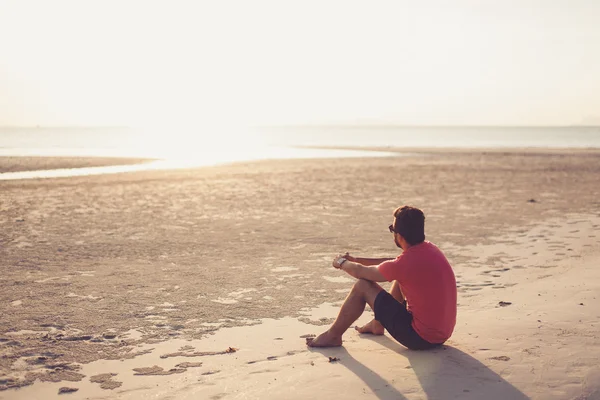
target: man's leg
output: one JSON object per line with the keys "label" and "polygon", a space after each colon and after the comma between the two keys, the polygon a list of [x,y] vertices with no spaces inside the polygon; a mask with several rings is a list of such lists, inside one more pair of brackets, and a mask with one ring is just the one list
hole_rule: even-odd
{"label": "man's leg", "polygon": [[398,281],[394,280],[390,289],[390,293],[397,301],[401,303],[405,301],[405,298],[403,292],[402,292],[399,284]]}
{"label": "man's leg", "polygon": [[342,336],[347,329],[359,318],[364,311],[367,302],[373,310],[375,299],[379,293],[384,289],[376,283],[363,279],[359,279],[354,285],[350,293],[345,300],[341,308],[336,320],[328,330],[315,338],[311,338],[307,339],[307,345],[311,347],[333,347],[342,345]]}
{"label": "man's leg", "polygon": [[[368,323],[361,327],[355,326],[355,329],[360,333],[368,333],[376,335],[384,335],[384,327],[380,322],[374,319]],[[390,294],[399,302],[404,302],[405,300],[404,296],[401,290],[400,286],[396,280],[394,280],[390,289]]]}

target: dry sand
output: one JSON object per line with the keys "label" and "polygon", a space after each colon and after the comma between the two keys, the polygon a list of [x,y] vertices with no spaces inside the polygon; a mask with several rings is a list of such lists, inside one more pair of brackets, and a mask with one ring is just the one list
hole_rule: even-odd
{"label": "dry sand", "polygon": [[[0,388],[29,385],[0,391],[0,399],[57,398],[60,388],[78,388],[68,398],[204,398],[221,399],[340,398],[417,399],[421,398],[562,399],[600,398],[598,299],[600,292],[600,151],[425,151],[399,158],[271,161],[180,171],[157,171],[105,176],[0,182]],[[360,256],[394,256],[398,252],[386,231],[394,208],[407,202],[425,209],[428,239],[441,246],[453,264],[459,285],[459,317],[456,332],[444,348],[427,352],[407,351],[387,337],[364,337],[349,331],[342,349],[307,350],[301,335],[320,333],[331,321],[354,280],[329,266],[332,256],[345,250]]]}

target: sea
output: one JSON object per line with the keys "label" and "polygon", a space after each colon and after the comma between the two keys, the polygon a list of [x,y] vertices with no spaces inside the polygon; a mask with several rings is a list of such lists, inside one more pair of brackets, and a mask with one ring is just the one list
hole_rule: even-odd
{"label": "sea", "polygon": [[432,127],[364,126],[314,126],[256,127],[252,128],[225,126],[196,128],[175,126],[161,127],[0,127],[0,156],[59,156],[149,158],[155,161],[144,164],[103,167],[0,173],[0,180],[13,179],[45,178],[113,173],[141,170],[197,167],[227,163],[269,159],[355,157],[378,157],[399,156],[398,149],[429,148],[507,148],[564,148],[569,149],[600,148],[600,127]]}

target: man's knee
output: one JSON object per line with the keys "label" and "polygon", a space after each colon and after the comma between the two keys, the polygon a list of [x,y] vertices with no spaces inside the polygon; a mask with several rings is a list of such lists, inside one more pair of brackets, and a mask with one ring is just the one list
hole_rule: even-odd
{"label": "man's knee", "polygon": [[372,288],[373,282],[363,279],[358,279],[355,283],[353,287],[354,290],[363,293],[370,288]]}
{"label": "man's knee", "polygon": [[355,283],[353,287],[353,291],[363,294],[377,292],[381,291],[381,287],[376,283],[368,280],[362,279],[358,279]]}
{"label": "man's knee", "polygon": [[361,296],[373,309],[374,305],[375,299],[379,293],[384,290],[381,286],[374,282],[368,280],[362,279],[358,279],[355,283],[353,287],[353,291],[356,295]]}

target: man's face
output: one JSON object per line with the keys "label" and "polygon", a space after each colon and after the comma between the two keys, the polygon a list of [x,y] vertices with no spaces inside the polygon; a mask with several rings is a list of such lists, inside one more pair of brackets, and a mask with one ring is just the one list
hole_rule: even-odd
{"label": "man's face", "polygon": [[[398,248],[402,248],[401,243],[400,245],[399,239],[400,235],[397,233],[393,233],[394,241],[394,242]],[[392,225],[394,232],[395,232],[396,221],[394,218],[394,221]]]}
{"label": "man's face", "polygon": [[402,249],[402,247],[398,239],[400,235],[396,234],[394,236],[394,241],[397,247]]}

